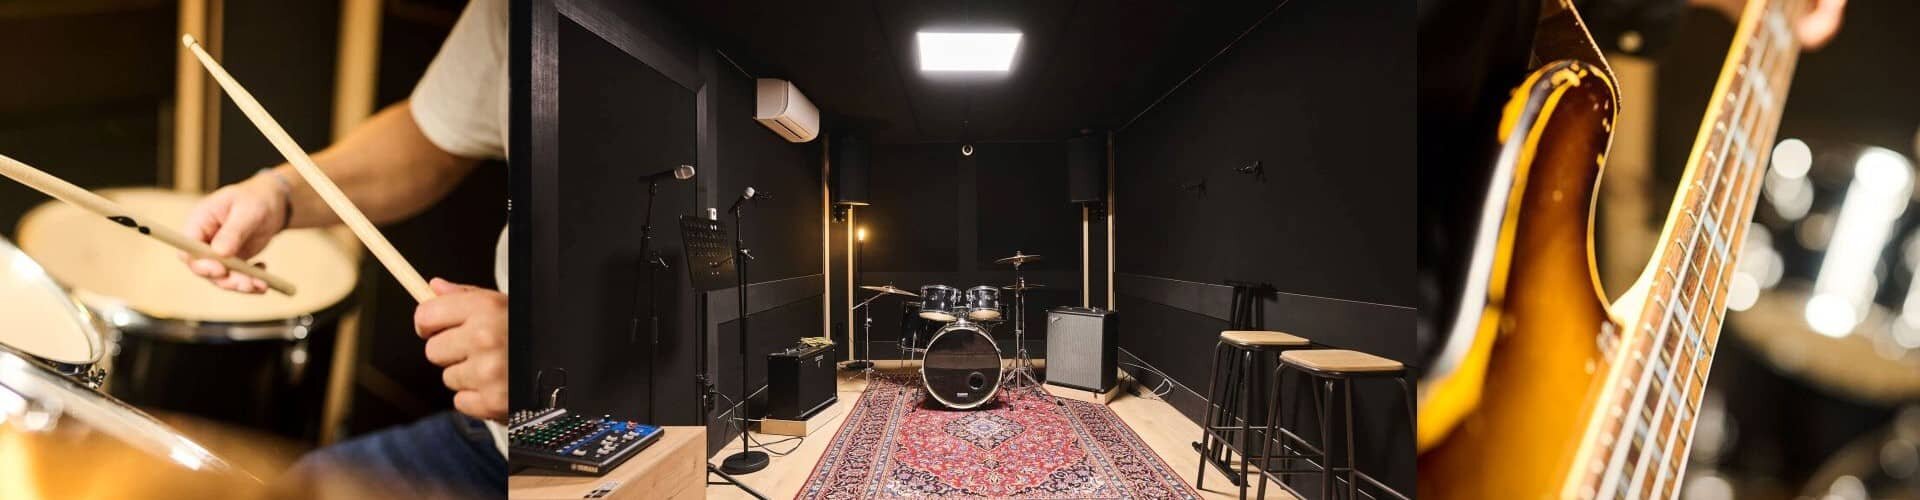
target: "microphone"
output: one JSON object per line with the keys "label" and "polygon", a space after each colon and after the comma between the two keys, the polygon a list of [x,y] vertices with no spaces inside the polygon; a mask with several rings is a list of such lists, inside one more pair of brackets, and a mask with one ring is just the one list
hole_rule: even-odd
{"label": "microphone", "polygon": [[735,201],[729,209],[729,213],[737,212],[742,204],[751,200],[766,198],[770,198],[770,194],[758,192],[752,187],[747,187],[744,191],[742,196]]}
{"label": "microphone", "polygon": [[640,180],[650,182],[661,180],[669,176],[676,180],[686,180],[695,177],[695,167],[683,164],[673,168],[653,173],[642,177]]}

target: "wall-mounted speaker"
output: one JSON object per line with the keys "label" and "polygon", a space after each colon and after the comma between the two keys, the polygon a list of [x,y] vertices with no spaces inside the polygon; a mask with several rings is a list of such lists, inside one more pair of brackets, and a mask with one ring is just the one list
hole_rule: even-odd
{"label": "wall-mounted speaker", "polygon": [[871,145],[865,135],[843,131],[830,134],[828,141],[829,166],[832,179],[833,199],[836,204],[849,205],[867,205],[869,201],[869,183],[871,163]]}
{"label": "wall-mounted speaker", "polygon": [[1078,204],[1091,204],[1103,202],[1106,189],[1107,153],[1104,134],[1090,134],[1072,138],[1067,141],[1068,153],[1068,175],[1070,202]]}

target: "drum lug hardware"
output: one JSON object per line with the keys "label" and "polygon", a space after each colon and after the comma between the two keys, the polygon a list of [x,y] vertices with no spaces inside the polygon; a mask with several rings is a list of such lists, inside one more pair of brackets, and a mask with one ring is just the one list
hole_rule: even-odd
{"label": "drum lug hardware", "polygon": [[88,368],[82,375],[83,382],[87,387],[97,390],[103,386],[107,377],[107,371],[103,368],[98,366],[94,366]]}

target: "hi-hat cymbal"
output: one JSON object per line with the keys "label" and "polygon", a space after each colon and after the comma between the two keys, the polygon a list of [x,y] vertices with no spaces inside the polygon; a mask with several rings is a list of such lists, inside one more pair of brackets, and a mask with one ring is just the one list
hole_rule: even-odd
{"label": "hi-hat cymbal", "polygon": [[1035,283],[1027,283],[1023,282],[1012,285],[1003,286],[1002,289],[1009,290],[1021,291],[1038,288],[1043,288],[1047,285]]}
{"label": "hi-hat cymbal", "polygon": [[1044,260],[1044,257],[1040,255],[1026,254],[1016,251],[1015,255],[995,260],[996,264],[1012,264],[1017,265],[1029,262]]}
{"label": "hi-hat cymbal", "polygon": [[901,295],[911,297],[919,297],[919,295],[890,285],[863,285],[858,288],[866,290],[890,294]]}

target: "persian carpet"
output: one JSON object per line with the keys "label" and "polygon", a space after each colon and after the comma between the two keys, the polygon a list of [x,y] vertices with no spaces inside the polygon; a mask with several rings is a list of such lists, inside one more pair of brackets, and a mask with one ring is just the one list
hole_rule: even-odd
{"label": "persian carpet", "polygon": [[1044,499],[1198,498],[1194,491],[1106,406],[1061,398],[1065,405],[1055,405],[1026,391],[998,393],[997,401],[973,410],[948,410],[929,403],[919,383],[901,376],[876,377],[859,399],[798,495],[802,499],[853,499],[974,497]]}

